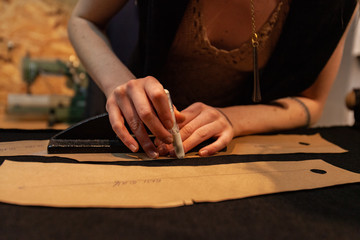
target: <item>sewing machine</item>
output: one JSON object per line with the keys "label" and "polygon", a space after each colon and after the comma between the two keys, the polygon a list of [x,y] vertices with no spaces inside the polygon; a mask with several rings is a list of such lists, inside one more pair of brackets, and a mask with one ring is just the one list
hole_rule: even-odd
{"label": "sewing machine", "polygon": [[[32,59],[28,56],[25,56],[22,61],[21,69],[22,71],[22,80],[26,83],[27,89],[27,94],[8,94],[7,114],[20,118],[24,118],[28,119],[39,118],[47,119],[49,125],[52,126],[54,123],[61,122],[75,123],[83,119],[86,103],[86,98],[88,79],[84,68],[76,61],[75,57],[70,57],[69,61],[36,59]],[[64,76],[67,78],[66,85],[69,88],[74,90],[74,96],[58,95],[40,95],[32,94],[30,87],[41,74],[47,74],[60,76]]]}

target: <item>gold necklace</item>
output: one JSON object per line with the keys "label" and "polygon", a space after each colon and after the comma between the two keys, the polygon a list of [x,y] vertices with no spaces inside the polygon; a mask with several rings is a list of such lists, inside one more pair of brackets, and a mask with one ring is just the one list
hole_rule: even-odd
{"label": "gold necklace", "polygon": [[258,36],[256,32],[255,17],[255,13],[254,0],[250,0],[251,10],[252,31],[252,37],[251,42],[252,40],[253,54],[253,61],[254,83],[252,100],[257,103],[261,101],[261,94],[259,77],[258,58],[258,47],[259,45]]}

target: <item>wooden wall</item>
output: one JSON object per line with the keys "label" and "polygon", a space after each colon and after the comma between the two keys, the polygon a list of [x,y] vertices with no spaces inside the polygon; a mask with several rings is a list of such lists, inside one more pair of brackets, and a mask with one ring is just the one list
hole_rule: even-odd
{"label": "wooden wall", "polygon": [[[0,0],[0,114],[5,114],[8,93],[26,93],[26,85],[22,79],[21,72],[21,59],[28,53],[32,57],[36,58],[68,60],[71,55],[75,55],[67,36],[67,21],[77,0]],[[48,75],[39,77],[34,83],[31,88],[31,92],[35,94],[59,94],[72,95],[73,91],[65,86],[65,77],[56,77]],[[8,51],[8,45],[13,45],[12,51]]]}

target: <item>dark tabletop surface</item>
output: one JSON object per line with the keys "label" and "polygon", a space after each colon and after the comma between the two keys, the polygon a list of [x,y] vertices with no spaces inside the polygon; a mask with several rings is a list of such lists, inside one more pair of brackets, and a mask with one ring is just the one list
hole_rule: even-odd
{"label": "dark tabletop surface", "polygon": [[[360,239],[360,183],[355,183],[317,189],[280,193],[214,203],[197,203],[193,205],[173,208],[155,209],[145,208],[141,209],[77,208],[61,208],[22,206],[0,203],[0,239]],[[307,134],[320,133],[322,137],[349,151],[341,154],[285,154],[233,156],[165,161],[155,161],[145,164],[162,165],[202,165],[226,163],[276,160],[281,161],[292,160],[321,159],[336,166],[355,172],[360,173],[360,130],[349,127],[337,127],[294,130],[282,133],[301,134]],[[59,131],[52,130],[28,130],[0,129],[0,141],[33,140],[48,139]],[[17,161],[74,162],[71,160],[55,157],[14,156],[10,157],[0,157],[0,164],[6,159]]]}

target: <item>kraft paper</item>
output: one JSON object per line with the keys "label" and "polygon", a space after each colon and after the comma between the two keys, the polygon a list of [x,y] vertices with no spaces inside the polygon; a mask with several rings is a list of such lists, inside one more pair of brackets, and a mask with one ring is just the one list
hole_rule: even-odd
{"label": "kraft paper", "polygon": [[281,192],[325,187],[340,184],[360,182],[360,174],[350,172],[331,165],[321,160],[314,160],[279,162],[275,161],[267,162],[240,163],[209,166],[182,166],[160,167],[103,165],[94,164],[44,163],[15,162],[6,160],[0,168],[0,201],[13,204],[59,207],[120,207],[125,208],[148,207],[157,208],[189,205],[198,202],[215,202]]}

